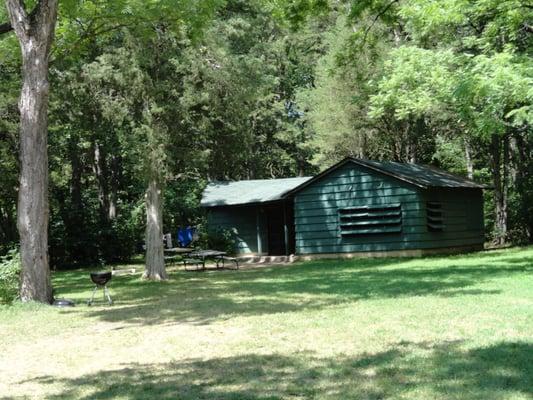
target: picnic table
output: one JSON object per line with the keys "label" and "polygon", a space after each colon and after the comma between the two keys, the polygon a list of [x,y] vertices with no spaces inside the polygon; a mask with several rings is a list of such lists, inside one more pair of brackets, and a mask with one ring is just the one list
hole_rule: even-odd
{"label": "picnic table", "polygon": [[213,250],[196,250],[198,251],[193,251],[188,254],[188,258],[183,259],[185,269],[187,266],[187,264],[195,264],[197,267],[201,265],[201,270],[205,270],[205,263],[207,259],[215,259],[217,268],[219,268],[220,262],[224,268],[224,262],[230,260],[235,263],[235,264],[238,269],[238,263],[237,258],[227,257],[227,253],[223,251]]}
{"label": "picnic table", "polygon": [[181,258],[176,256],[182,255],[186,255],[192,252],[195,249],[189,248],[175,247],[173,248],[164,248],[165,257],[165,261],[171,264],[181,259]]}
{"label": "picnic table", "polygon": [[175,247],[173,248],[164,248],[164,251],[171,254],[185,254],[193,252],[194,249],[193,248],[181,247]]}

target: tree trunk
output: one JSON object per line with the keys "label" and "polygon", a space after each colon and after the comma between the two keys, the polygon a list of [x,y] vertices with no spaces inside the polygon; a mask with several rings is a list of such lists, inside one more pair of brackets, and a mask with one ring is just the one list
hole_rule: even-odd
{"label": "tree trunk", "polygon": [[518,148],[518,140],[516,135],[510,135],[509,140],[508,138],[509,144],[509,149],[508,153],[509,161],[509,171],[510,187],[516,184],[519,172],[519,167],[520,151]]}
{"label": "tree trunk", "polygon": [[105,152],[101,145],[95,140],[93,154],[94,158],[93,167],[93,171],[95,175],[98,188],[98,194],[100,217],[100,219],[104,225],[109,221],[109,204],[108,181],[107,161]]}
{"label": "tree trunk", "polygon": [[464,138],[464,143],[465,159],[467,172],[467,176],[470,180],[474,178],[474,169],[472,155],[471,147],[470,143],[467,138]]}
{"label": "tree trunk", "polygon": [[168,277],[165,268],[164,259],[162,219],[162,203],[161,192],[162,194],[160,179],[156,176],[157,172],[152,172],[152,176],[149,179],[148,189],[146,195],[146,215],[147,219],[146,232],[146,260],[145,271],[143,277],[147,279],[160,280],[166,280]]}
{"label": "tree trunk", "polygon": [[503,150],[504,154],[503,177],[502,174],[502,154],[501,137],[493,134],[491,144],[491,164],[494,188],[494,202],[495,212],[494,229],[495,233],[494,242],[495,245],[502,245],[505,243],[507,234],[507,195],[508,187],[507,183],[508,177],[508,168],[505,164],[508,157],[508,137],[503,138],[504,142]]}
{"label": "tree trunk", "polygon": [[20,184],[18,202],[18,215],[17,222],[20,238],[21,263],[22,267],[21,275],[20,296],[22,301],[35,301],[51,303],[53,299],[48,256],[48,219],[49,215],[48,194],[47,120],[49,83],[48,82],[48,61],[57,15],[57,0],[40,0],[28,16],[22,0],[6,0],[6,5],[12,25],[20,44],[22,55],[22,90],[19,102],[20,118]]}
{"label": "tree trunk", "polygon": [[68,146],[69,148],[69,156],[71,164],[70,194],[72,207],[77,213],[81,213],[83,209],[82,198],[81,180],[82,178],[82,164],[80,159],[79,150],[77,143],[78,139],[77,137],[74,137],[69,140]]}
{"label": "tree trunk", "polygon": [[416,145],[414,141],[409,140],[409,141],[406,145],[406,159],[408,163],[413,163],[413,164],[417,162],[417,156],[416,158],[417,150]]}
{"label": "tree trunk", "polygon": [[120,175],[121,164],[120,159],[117,155],[112,155],[110,163],[111,164],[110,179],[109,205],[108,212],[108,219],[111,221],[117,218],[117,209],[118,191],[120,179]]}
{"label": "tree trunk", "polygon": [[532,150],[531,141],[528,139],[527,132],[515,132],[514,137],[514,142],[516,147],[512,150],[515,158],[514,163],[515,165],[516,175],[514,179],[514,183],[516,186],[516,191],[521,197],[521,209],[520,213],[526,217],[526,228],[528,240],[531,244],[533,240],[533,216],[530,211],[531,207],[532,192],[528,189],[530,185],[533,167],[532,157]]}
{"label": "tree trunk", "polygon": [[73,251],[81,256],[87,253],[87,249],[82,240],[85,234],[84,219],[84,210],[82,196],[82,173],[83,169],[82,162],[80,158],[80,150],[78,146],[79,137],[72,135],[69,140],[68,145],[68,150],[71,168],[71,173],[69,189],[70,201],[70,208],[67,214],[64,218],[66,232],[72,244]]}

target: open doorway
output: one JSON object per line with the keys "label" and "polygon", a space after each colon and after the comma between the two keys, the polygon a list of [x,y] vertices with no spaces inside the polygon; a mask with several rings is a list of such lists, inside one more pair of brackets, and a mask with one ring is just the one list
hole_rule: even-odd
{"label": "open doorway", "polygon": [[268,238],[268,255],[287,255],[294,252],[294,228],[293,205],[292,201],[286,201],[284,202],[280,202],[270,205],[265,208],[267,218]]}

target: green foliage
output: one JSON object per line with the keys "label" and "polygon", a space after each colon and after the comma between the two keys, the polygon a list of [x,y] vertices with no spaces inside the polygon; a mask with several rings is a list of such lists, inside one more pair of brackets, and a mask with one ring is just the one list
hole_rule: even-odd
{"label": "green foliage", "polygon": [[[20,88],[20,78],[19,74],[20,62],[20,50],[14,35],[4,35],[0,40],[0,159],[0,255],[6,254],[9,249],[16,245],[18,238],[18,233],[16,229],[16,212],[18,177],[18,123],[19,115],[17,104]],[[2,4],[0,8],[0,22],[8,21]]]}
{"label": "green foliage", "polygon": [[442,112],[445,107],[444,102],[450,97],[455,85],[452,72],[456,67],[455,57],[450,50],[440,51],[432,51],[410,46],[403,46],[399,48],[391,50],[384,65],[383,78],[377,83],[376,94],[370,96],[370,105],[369,116],[373,118],[379,118],[388,110],[393,113],[395,120],[403,120],[411,118],[417,118]]}
{"label": "green foliage", "polygon": [[203,219],[203,211],[198,207],[201,197],[202,191],[205,186],[203,179],[200,178],[194,179],[190,177],[185,177],[181,179],[170,180],[167,184],[165,190],[165,200],[164,198],[165,210],[164,221],[165,231],[174,234],[179,226],[195,226],[202,223]]}
{"label": "green foliage", "polygon": [[203,226],[199,226],[198,233],[198,240],[195,244],[195,246],[200,248],[207,249],[212,249],[222,251],[224,251],[229,254],[235,254],[236,248],[236,240],[235,235],[232,231],[228,229],[218,228],[207,231]]}
{"label": "green foliage", "polygon": [[[121,209],[116,219],[111,221],[103,222],[100,217],[97,205],[90,205],[86,211],[77,216],[72,215],[79,212],[67,204],[62,207],[56,206],[52,209],[61,209],[62,215],[52,214],[50,226],[50,256],[51,264],[56,268],[62,269],[75,268],[93,263],[109,264],[127,260],[140,251],[144,233],[143,205],[137,203],[121,204]],[[81,225],[77,226],[72,223],[81,221]]]}
{"label": "green foliage", "polygon": [[5,255],[0,257],[0,303],[8,304],[16,299],[19,287],[20,273],[20,257],[18,250],[12,249]]}
{"label": "green foliage", "polygon": [[[520,0],[501,1],[491,0],[464,1],[460,0],[412,0],[406,1],[367,0],[351,2],[346,20],[340,7],[336,24],[330,26],[324,35],[327,39],[324,54],[317,64],[314,86],[300,90],[299,96],[308,108],[306,117],[318,151],[316,162],[329,164],[348,155],[360,157],[392,159],[411,162],[432,162],[461,174],[473,167],[475,176],[494,186],[486,202],[495,208],[485,213],[490,237],[493,222],[502,225],[502,218],[496,218],[496,214],[511,210],[507,219],[515,238],[526,237],[533,241],[533,226],[529,221],[528,194],[531,190],[527,178],[533,162],[530,135],[532,122],[533,64],[531,57],[533,45],[530,22],[533,15],[533,9]],[[509,198],[509,208],[503,204]],[[504,226],[493,229],[504,231]]]}
{"label": "green foliage", "polygon": [[[337,2],[318,0],[260,0],[158,1],[120,0],[111,2],[66,0],[61,2],[56,38],[52,52],[49,130],[50,198],[50,253],[54,267],[123,260],[135,252],[143,234],[143,202],[148,174],[164,183],[164,232],[174,232],[178,226],[201,224],[203,216],[198,202],[206,182],[211,180],[275,178],[310,174],[346,156],[432,163],[461,175],[474,166],[474,177],[491,185],[496,172],[505,173],[508,189],[510,236],[520,241],[533,239],[532,191],[533,157],[531,131],[533,117],[532,8],[522,0],[407,0],[373,0]],[[18,99],[20,87],[20,50],[13,34],[0,36],[0,255],[17,242],[16,217],[18,174]],[[506,157],[501,149],[500,165],[492,166],[496,152],[492,148],[493,135],[510,146]],[[496,222],[494,192],[487,193],[486,225]],[[0,23],[6,19],[5,6],[0,6]],[[472,159],[469,166],[465,156],[469,147]]]}
{"label": "green foliage", "polygon": [[314,163],[319,164],[325,163],[330,164],[341,159],[347,155],[353,155],[359,157],[372,154],[372,143],[368,138],[376,136],[376,129],[372,129],[367,122],[365,116],[368,111],[368,98],[371,84],[363,78],[376,68],[373,62],[373,55],[368,52],[361,52],[357,54],[359,60],[357,64],[352,63],[352,55],[349,46],[353,38],[353,33],[346,25],[346,19],[340,14],[330,29],[324,28],[325,32],[315,32],[321,38],[322,44],[319,51],[325,55],[317,61],[312,84],[302,87],[297,94],[297,101],[305,111],[303,116],[311,143],[318,151],[314,151]]}
{"label": "green foliage", "polygon": [[461,78],[455,92],[455,96],[459,104],[459,112],[465,122],[473,128],[472,132],[478,135],[483,135],[487,137],[493,134],[505,134],[509,125],[517,127],[525,127],[533,122],[533,113],[532,109],[533,97],[533,64],[530,58],[515,54],[507,49],[491,56],[479,55],[468,61],[463,69],[459,71]]}
{"label": "green foliage", "polygon": [[[277,177],[307,174],[313,169],[308,162],[314,152],[295,97],[297,88],[312,85],[314,56],[321,49],[318,31],[293,32],[284,19],[291,2],[229,1],[182,2],[122,0],[111,2],[69,0],[61,3],[55,43],[51,58],[50,78],[51,82],[49,127],[50,202],[50,255],[53,268],[64,268],[99,262],[112,262],[124,259],[140,248],[144,227],[142,207],[148,175],[156,175],[163,188],[165,202],[164,232],[174,232],[179,225],[197,225],[203,220],[199,200],[207,180]],[[0,46],[9,57],[0,58],[0,139],[0,254],[18,238],[16,232],[18,99],[20,62],[18,44],[5,35],[0,38]],[[303,21],[326,3],[318,1],[300,9]]]}
{"label": "green foliage", "polygon": [[315,16],[325,13],[330,10],[330,5],[328,0],[268,0],[264,2],[271,8],[272,14],[282,23],[287,23],[294,29],[301,28],[310,16]]}

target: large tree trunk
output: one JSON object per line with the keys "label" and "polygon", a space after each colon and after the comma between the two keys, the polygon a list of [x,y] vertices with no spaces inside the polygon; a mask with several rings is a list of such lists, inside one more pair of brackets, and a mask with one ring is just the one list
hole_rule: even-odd
{"label": "large tree trunk", "polygon": [[22,269],[21,276],[20,296],[23,301],[37,301],[49,303],[53,300],[48,257],[48,218],[49,214],[48,195],[47,121],[49,83],[48,78],[48,60],[57,14],[57,0],[40,0],[33,11],[28,15],[21,0],[6,0],[6,4],[12,26],[18,38],[22,53],[22,90],[19,102],[20,118],[20,183],[18,203],[18,217],[17,224],[19,232]]}
{"label": "large tree trunk", "polygon": [[168,277],[165,269],[164,258],[162,218],[162,197],[161,182],[157,176],[157,172],[153,172],[149,180],[148,189],[146,195],[146,215],[147,219],[146,232],[146,250],[145,271],[143,277],[147,279],[160,280],[166,280]]}

